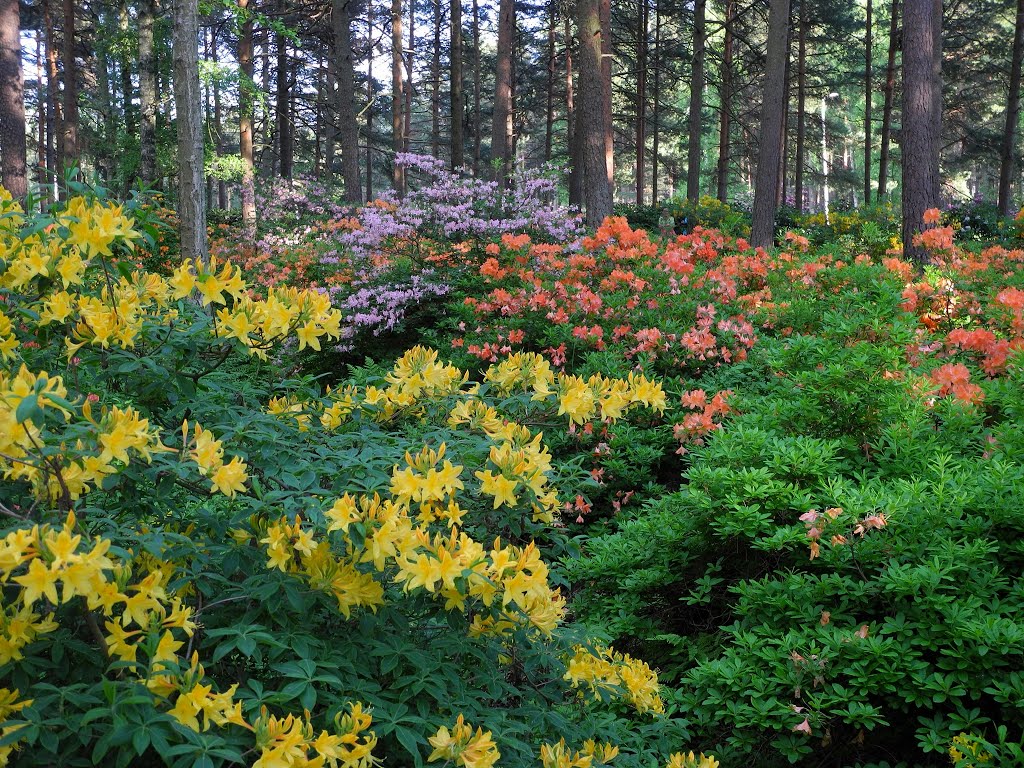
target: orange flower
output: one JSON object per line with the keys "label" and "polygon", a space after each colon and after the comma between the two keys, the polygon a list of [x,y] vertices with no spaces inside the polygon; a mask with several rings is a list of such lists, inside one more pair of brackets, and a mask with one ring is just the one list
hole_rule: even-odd
{"label": "orange flower", "polygon": [[940,220],[940,211],[936,208],[932,208],[925,211],[923,218],[924,224],[929,225],[937,224]]}

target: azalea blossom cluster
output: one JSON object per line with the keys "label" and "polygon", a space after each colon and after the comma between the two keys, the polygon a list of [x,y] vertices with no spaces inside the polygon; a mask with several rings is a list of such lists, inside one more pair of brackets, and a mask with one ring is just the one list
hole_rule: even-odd
{"label": "azalea blossom cluster", "polygon": [[[481,297],[469,296],[463,301],[478,324],[454,344],[485,361],[493,362],[519,344],[536,346],[538,328],[549,338],[563,338],[579,350],[614,348],[641,367],[663,360],[672,368],[689,367],[699,369],[745,359],[757,337],[743,305],[750,293],[763,288],[766,270],[763,251],[741,258],[718,257],[727,242],[719,233],[702,230],[663,245],[651,240],[643,230],[632,230],[624,218],[610,217],[593,236],[581,239],[579,247],[533,242],[528,235],[503,234],[501,242],[486,246],[487,257],[477,269],[486,284],[495,286]],[[659,310],[667,302],[687,308],[667,323]],[[712,297],[695,306],[694,296]]]}
{"label": "azalea blossom cluster", "polygon": [[341,311],[345,319],[341,328],[341,341],[334,349],[343,352],[351,351],[360,335],[368,333],[375,336],[400,330],[410,310],[428,301],[448,295],[451,289],[433,270],[427,269],[404,280],[381,282],[367,280],[361,286],[358,279],[349,284],[331,286],[328,292],[334,305]]}
{"label": "azalea blossom cluster", "polygon": [[149,462],[154,453],[169,450],[161,443],[158,431],[133,408],[103,407],[94,415],[91,402],[72,403],[62,377],[43,372],[33,373],[23,364],[17,374],[11,375],[0,369],[0,471],[5,479],[27,481],[37,499],[74,501],[137,457]]}
{"label": "azalea blossom cluster", "polygon": [[661,698],[656,673],[644,662],[608,648],[599,647],[592,650],[578,645],[574,650],[574,654],[569,660],[564,678],[575,687],[586,686],[596,697],[610,693],[622,694],[628,702],[640,712],[656,714],[664,712],[664,704]]}
{"label": "azalea blossom cluster", "polygon": [[360,228],[337,233],[337,242],[358,255],[369,255],[395,240],[402,241],[427,235],[449,241],[495,238],[508,231],[525,231],[554,242],[571,242],[579,239],[583,232],[580,214],[557,203],[557,182],[550,176],[534,171],[525,172],[509,190],[498,180],[467,177],[447,170],[442,159],[401,152],[395,162],[405,167],[408,174],[421,177],[423,182],[402,198],[387,190],[379,199],[357,211]]}

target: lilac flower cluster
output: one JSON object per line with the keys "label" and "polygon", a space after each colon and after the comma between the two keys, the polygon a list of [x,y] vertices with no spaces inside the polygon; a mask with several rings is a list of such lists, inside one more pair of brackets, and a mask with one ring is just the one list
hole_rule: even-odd
{"label": "lilac flower cluster", "polygon": [[261,181],[256,191],[256,200],[257,210],[262,221],[281,224],[294,222],[307,216],[330,217],[342,217],[352,210],[335,202],[337,192],[318,180],[308,176],[299,176],[290,181],[276,177]]}
{"label": "lilac flower cluster", "polygon": [[375,337],[385,333],[400,330],[409,310],[431,299],[446,296],[451,288],[439,280],[432,269],[391,283],[376,283],[382,274],[369,274],[350,285],[331,287],[329,291],[333,304],[343,312],[342,342],[335,349],[340,352],[352,351],[358,338],[370,334]]}
{"label": "lilac flower cluster", "polygon": [[396,156],[396,162],[404,167],[411,178],[421,177],[423,184],[411,190],[402,200],[389,190],[379,197],[386,205],[375,204],[366,206],[357,212],[361,229],[338,234],[339,243],[357,254],[370,254],[392,239],[411,239],[419,235],[447,241],[496,238],[506,232],[526,232],[541,240],[564,243],[576,241],[583,235],[582,220],[578,212],[558,202],[558,185],[551,171],[527,171],[517,178],[513,188],[509,189],[498,181],[467,177],[447,170],[443,161],[429,156],[401,153]]}

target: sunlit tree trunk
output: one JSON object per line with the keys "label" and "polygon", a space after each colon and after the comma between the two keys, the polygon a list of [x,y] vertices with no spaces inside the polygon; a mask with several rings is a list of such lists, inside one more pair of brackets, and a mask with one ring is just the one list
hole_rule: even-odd
{"label": "sunlit tree trunk", "polygon": [[636,116],[635,155],[635,199],[637,204],[642,205],[644,200],[645,182],[646,112],[646,98],[648,59],[647,32],[649,20],[648,15],[649,9],[648,0],[640,0],[637,30],[637,90],[635,106]]}
{"label": "sunlit tree trunk", "polygon": [[140,116],[139,136],[141,157],[140,174],[143,186],[152,187],[157,181],[156,144],[157,89],[157,78],[154,40],[155,0],[139,0],[138,9],[138,37]]}
{"label": "sunlit tree trunk", "polygon": [[899,0],[892,0],[889,33],[882,123],[880,139],[880,152],[878,186],[877,199],[881,200],[887,196],[892,116],[895,90],[896,56],[899,45],[899,19],[900,15]]}
{"label": "sunlit tree trunk", "polygon": [[253,57],[253,21],[248,9],[250,0],[237,0],[239,9],[243,16],[238,45],[238,58],[241,75],[241,82],[239,88],[239,117],[240,151],[242,168],[241,189],[241,209],[243,230],[250,246],[255,241],[256,227],[253,138],[254,87],[253,76],[254,72]]}
{"label": "sunlit tree trunk", "polygon": [[703,122],[702,117],[703,108],[704,66],[706,41],[705,20],[706,0],[694,0],[692,73],[690,85],[690,94],[688,126],[687,200],[698,201],[700,194],[701,144]]}
{"label": "sunlit tree trunk", "polygon": [[202,95],[200,87],[198,64],[198,0],[173,0],[173,85],[176,116],[178,160],[178,202],[177,207],[182,258],[205,264],[208,260],[206,233],[206,210],[203,155],[204,143],[202,119]]}
{"label": "sunlit tree trunk", "polygon": [[63,39],[64,91],[64,166],[76,166],[80,163],[79,130],[78,85],[78,68],[76,60],[75,0],[64,0],[63,7],[64,34]]}
{"label": "sunlit tree trunk", "polygon": [[[405,150],[405,144],[403,114],[404,88],[403,83],[402,35],[402,9],[401,0],[392,0],[391,10],[392,40],[392,140],[393,150],[396,155]],[[394,188],[399,195],[404,195],[404,167],[393,161],[392,174],[392,183]]]}
{"label": "sunlit tree trunk", "polygon": [[20,28],[20,13],[18,0],[0,0],[0,154],[2,158],[2,184],[16,200],[23,200],[27,193],[27,150],[21,55]]}

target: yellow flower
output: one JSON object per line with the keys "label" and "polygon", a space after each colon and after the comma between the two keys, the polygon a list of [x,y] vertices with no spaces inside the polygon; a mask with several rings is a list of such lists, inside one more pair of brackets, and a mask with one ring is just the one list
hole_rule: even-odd
{"label": "yellow flower", "polygon": [[45,597],[54,605],[59,604],[56,587],[56,582],[60,576],[59,572],[54,571],[47,567],[40,558],[36,558],[31,561],[27,574],[12,579],[24,587],[21,597],[26,607],[30,607],[41,597]]}
{"label": "yellow flower", "polygon": [[518,482],[514,479],[507,478],[501,475],[495,475],[489,470],[474,472],[475,476],[482,481],[481,492],[494,497],[493,508],[496,509],[503,504],[515,506],[518,500],[515,493]]}
{"label": "yellow flower", "polygon": [[211,494],[215,489],[232,499],[237,492],[246,492],[245,482],[247,478],[247,466],[237,455],[227,464],[221,466],[215,470],[211,478]]}

